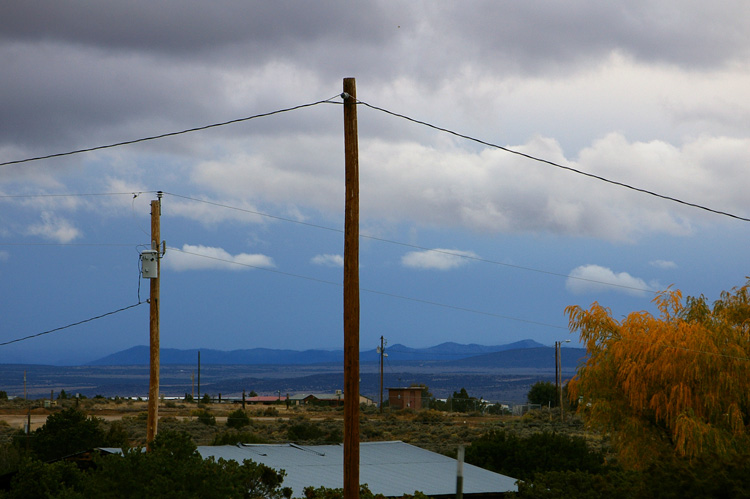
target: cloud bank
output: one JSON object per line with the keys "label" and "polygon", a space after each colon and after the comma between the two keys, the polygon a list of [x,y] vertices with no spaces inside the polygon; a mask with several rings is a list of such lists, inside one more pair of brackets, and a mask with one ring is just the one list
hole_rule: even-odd
{"label": "cloud bank", "polygon": [[450,270],[467,265],[470,261],[470,258],[478,258],[478,255],[473,252],[448,249],[433,249],[435,250],[418,251],[410,252],[404,255],[401,259],[402,265],[408,268],[424,270],[439,270],[443,271]]}
{"label": "cloud bank", "polygon": [[618,292],[640,297],[645,296],[649,293],[655,291],[654,287],[646,283],[643,279],[632,276],[626,272],[621,272],[617,273],[608,268],[592,264],[577,267],[570,272],[566,284],[566,289],[574,294],[586,294],[606,292]]}
{"label": "cloud bank", "polygon": [[250,270],[256,268],[273,268],[275,265],[272,258],[265,255],[241,253],[233,255],[221,248],[184,244],[180,250],[168,250],[163,260],[163,265],[170,269],[177,271],[204,270],[224,270],[233,271]]}

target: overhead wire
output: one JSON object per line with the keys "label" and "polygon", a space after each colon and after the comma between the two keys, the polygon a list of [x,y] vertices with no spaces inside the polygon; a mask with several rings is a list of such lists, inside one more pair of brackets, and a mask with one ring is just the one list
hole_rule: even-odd
{"label": "overhead wire", "polygon": [[106,196],[110,196],[125,195],[132,196],[136,194],[151,193],[155,193],[159,191],[139,191],[136,193],[131,191],[129,192],[116,192],[94,193],[54,193],[32,194],[18,194],[10,195],[0,194],[0,198],[28,198],[51,197],[83,197]]}
{"label": "overhead wire", "polygon": [[[743,221],[750,223],[750,219],[724,211],[715,209],[696,203],[690,202],[671,196],[660,194],[654,191],[611,179],[525,153],[446,128],[374,105],[362,100],[356,99],[357,103],[374,110],[467,140],[500,150],[577,174],[662,199],[709,212]],[[327,99],[317,101],[244,117],[192,128],[103,145],[40,156],[8,161],[0,162],[0,166],[6,166],[66,156],[129,145],[171,137],[244,122],[254,119],[289,112],[322,104],[343,104],[333,100],[337,97],[343,97],[343,94],[338,94]]]}
{"label": "overhead wire", "polygon": [[[750,219],[669,196],[622,182],[616,181],[505,147],[420,120],[357,100],[357,103],[374,110],[474,142],[581,175],[662,199],[743,221],[750,221]],[[100,150],[135,144],[234,124],[326,103],[339,103],[333,101],[336,96],[327,99],[236,119],[155,135],[109,144],[17,160],[0,162],[0,166],[6,166]],[[361,236],[368,238],[411,247],[422,250],[440,252],[455,256],[502,265],[569,278],[574,278],[607,285],[652,292],[654,291],[581,278],[530,268],[522,267],[465,255],[458,255],[452,252],[402,243],[372,236]],[[369,292],[434,305],[515,320],[554,327],[566,328],[459,307],[372,290],[362,290]],[[93,320],[139,305],[138,304],[74,324],[55,329],[10,342],[0,343],[0,346],[45,334]],[[261,267],[254,267],[261,269],[300,278],[332,284],[339,284],[324,280],[274,270]],[[342,232],[338,229],[295,221],[295,222],[323,229]],[[23,195],[2,195],[2,198],[27,197]],[[206,258],[220,259],[204,255],[194,254]],[[51,193],[50,197],[59,196]],[[240,263],[227,261],[236,264]]]}
{"label": "overhead wire", "polygon": [[0,162],[0,166],[5,166],[18,164],[41,160],[63,157],[83,153],[113,148],[166,138],[231,125],[248,121],[255,119],[297,110],[314,106],[325,103],[333,103],[333,99],[338,96],[334,96],[328,99],[318,101],[294,106],[273,111],[206,125],[144,137],[103,145],[57,153],[3,162]]}
{"label": "overhead wire", "polygon": [[142,304],[148,302],[140,301],[138,303],[93,317],[63,326],[52,329],[39,333],[16,339],[4,342],[0,342],[0,346],[3,346],[27,340],[49,334],[83,324],[109,316],[134,308]]}
{"label": "overhead wire", "polygon": [[357,103],[377,111],[446,133],[461,138],[528,159],[545,164],[614,185],[652,196],[665,200],[699,209],[715,214],[725,216],[750,223],[750,218],[740,216],[687,201],[674,197],[665,195],[643,188],[638,187],[622,182],[609,179],[605,177],[587,172],[535,156],[502,146],[442,127],[376,106],[357,99]]}

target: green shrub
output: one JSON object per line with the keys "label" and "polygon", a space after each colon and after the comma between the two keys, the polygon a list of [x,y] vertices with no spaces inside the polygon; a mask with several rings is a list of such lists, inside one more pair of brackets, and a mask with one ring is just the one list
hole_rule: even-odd
{"label": "green shrub", "polygon": [[270,417],[275,417],[279,416],[279,413],[277,409],[273,407],[267,407],[262,413],[263,416]]}
{"label": "green shrub", "polygon": [[440,423],[444,422],[448,420],[447,416],[443,413],[439,411],[430,409],[418,412],[415,417],[413,421],[417,422],[429,424],[434,423]]}
{"label": "green shrub", "polygon": [[251,422],[249,417],[245,411],[241,409],[236,410],[231,412],[227,417],[227,427],[238,429],[250,425]]}
{"label": "green shrub", "polygon": [[287,436],[289,440],[297,442],[319,440],[327,433],[314,423],[304,421],[291,425],[287,431]]}
{"label": "green shrub", "polygon": [[197,420],[202,423],[208,426],[216,426],[216,421],[215,416],[206,410],[200,410],[197,414]]}

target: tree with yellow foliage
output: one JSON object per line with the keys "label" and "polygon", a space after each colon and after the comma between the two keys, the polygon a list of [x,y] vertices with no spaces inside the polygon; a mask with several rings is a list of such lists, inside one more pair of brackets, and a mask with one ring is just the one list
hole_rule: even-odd
{"label": "tree with yellow foliage", "polygon": [[750,439],[750,283],[725,293],[710,307],[703,296],[684,300],[680,291],[664,291],[654,299],[660,313],[659,318],[645,312],[634,312],[619,322],[612,317],[609,310],[595,303],[587,310],[577,306],[566,307],[571,331],[579,331],[590,356],[569,385],[570,399],[580,401],[578,410],[589,424],[610,432],[621,463],[628,467],[642,469],[657,460],[677,456],[692,459],[713,456],[730,459],[738,453],[748,453]]}

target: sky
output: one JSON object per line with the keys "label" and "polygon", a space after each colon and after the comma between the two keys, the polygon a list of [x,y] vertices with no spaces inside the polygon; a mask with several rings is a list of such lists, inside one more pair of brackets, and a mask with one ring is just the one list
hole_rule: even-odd
{"label": "sky", "polygon": [[[233,350],[247,348],[342,349],[344,195],[343,78],[356,77],[360,181],[360,349],[375,349],[383,335],[388,343],[423,348],[449,341],[497,346],[529,338],[546,345],[579,337],[569,331],[565,307],[601,303],[618,319],[634,311],[656,312],[652,299],[667,288],[710,300],[746,282],[750,175],[750,6],[745,0],[710,2],[689,0],[472,2],[380,1],[357,2],[167,1],[4,2],[0,7],[0,317],[0,344],[0,355],[1,363],[80,364],[149,341],[148,281],[140,278],[139,257],[150,244],[150,202],[163,190],[161,232],[167,250],[161,262],[161,347]],[[31,161],[22,160],[125,142],[251,117],[237,123],[125,145]]]}

